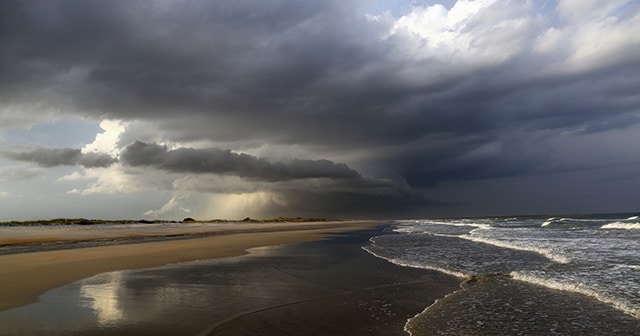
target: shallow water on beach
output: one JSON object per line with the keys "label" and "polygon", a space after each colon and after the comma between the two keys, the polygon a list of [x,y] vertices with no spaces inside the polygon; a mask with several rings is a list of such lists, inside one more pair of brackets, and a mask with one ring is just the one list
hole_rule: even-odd
{"label": "shallow water on beach", "polygon": [[409,321],[406,328],[414,336],[441,335],[459,336],[464,335],[510,335],[572,335],[576,336],[593,335],[640,335],[640,321],[590,297],[575,293],[550,289],[545,287],[533,285],[503,276],[487,276],[457,292],[449,295]]}
{"label": "shallow water on beach", "polygon": [[437,299],[456,289],[459,283],[456,279],[440,273],[400,267],[374,257],[361,249],[372,235],[379,235],[380,231],[344,234],[327,240],[276,247],[252,249],[249,255],[238,257],[192,262],[147,269],[104,273],[46,292],[37,303],[0,312],[0,335],[273,335],[405,335],[403,328],[406,320]]}

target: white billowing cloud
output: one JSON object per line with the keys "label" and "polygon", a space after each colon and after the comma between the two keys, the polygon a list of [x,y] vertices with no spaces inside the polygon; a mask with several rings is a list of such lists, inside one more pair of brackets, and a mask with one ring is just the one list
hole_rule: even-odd
{"label": "white billowing cloud", "polygon": [[85,183],[85,188],[79,187],[68,191],[69,194],[91,195],[94,194],[129,194],[148,189],[144,185],[141,175],[136,172],[128,173],[118,164],[108,168],[94,169],[85,169],[81,171],[76,170],[71,173],[58,178],[55,182],[68,182]]}
{"label": "white billowing cloud", "polygon": [[165,204],[157,210],[149,210],[144,213],[145,216],[152,216],[156,218],[164,215],[178,213],[188,214],[191,213],[191,209],[188,207],[189,201],[189,194],[182,192],[174,192],[172,198]]}
{"label": "white billowing cloud", "polygon": [[640,34],[629,33],[640,30],[640,4],[628,0],[602,1],[562,0],[556,9],[563,20],[557,27],[550,27],[539,35],[534,48],[535,52],[546,55],[555,61],[550,62],[548,70],[554,72],[581,72],[600,69],[611,65],[637,60],[637,55],[640,51]]}
{"label": "white billowing cloud", "polygon": [[10,197],[10,193],[9,192],[1,191],[0,192],[0,199],[5,198],[6,198]]}
{"label": "white billowing cloud", "polygon": [[[547,13],[539,13],[529,1],[460,0],[449,10],[441,5],[414,7],[411,12],[399,18],[392,26],[390,36],[410,36],[398,45],[398,50],[404,50],[404,57],[414,60],[426,60],[439,66],[432,66],[429,70],[444,71],[439,65],[447,64],[446,71],[450,72],[456,68],[468,69],[499,64],[519,55],[530,59],[531,64],[544,64],[548,73],[584,72],[631,60],[640,52],[640,34],[629,34],[633,31],[640,31],[640,4],[630,0],[601,1],[565,0],[560,1],[556,10],[560,20],[554,25],[549,25],[554,19]],[[534,60],[530,54],[538,56]]]}
{"label": "white billowing cloud", "polygon": [[412,42],[406,41],[413,46],[409,49],[415,59],[437,60],[445,62],[482,65],[499,63],[519,52],[527,46],[531,38],[531,34],[537,23],[537,19],[531,15],[531,6],[525,2],[501,2],[494,0],[485,0],[469,1],[463,0],[457,2],[449,11],[443,5],[436,5],[424,7],[414,7],[410,13],[398,19],[391,29],[391,36],[407,33],[414,38]]}
{"label": "white billowing cloud", "polygon": [[[597,20],[590,21],[576,28],[575,34],[568,39],[572,44],[575,50],[566,62],[579,69],[584,68],[598,68],[607,66],[613,63],[619,63],[626,60],[633,60],[640,51],[640,34],[629,34],[630,31],[640,32],[640,10],[631,17],[627,19],[614,15]],[[626,24],[621,24],[621,20],[628,21]]]}
{"label": "white billowing cloud", "polygon": [[436,43],[446,41],[446,37],[454,37],[453,32],[449,29],[453,26],[448,20],[448,10],[443,6],[438,4],[433,6],[425,7],[416,7],[408,14],[399,18],[392,28],[394,33],[403,29],[411,33],[416,34],[424,38],[428,38],[432,43]]}
{"label": "white billowing cloud", "polygon": [[57,182],[62,182],[79,181],[83,180],[90,179],[90,178],[76,170],[76,171],[58,178]]}
{"label": "white billowing cloud", "polygon": [[85,145],[82,149],[82,153],[98,152],[107,153],[116,156],[119,154],[119,149],[118,144],[121,134],[125,131],[126,123],[122,121],[114,120],[104,120],[99,124],[103,131],[96,135],[95,139],[92,143]]}
{"label": "white billowing cloud", "polygon": [[142,190],[140,180],[141,175],[133,174],[128,174],[123,171],[121,166],[118,164],[106,169],[86,169],[85,174],[86,178],[96,181],[91,183],[79,193],[83,195],[98,194],[127,194]]}
{"label": "white billowing cloud", "polygon": [[605,1],[599,0],[558,0],[557,12],[563,19],[579,23],[596,18],[600,19],[608,17],[613,12],[621,6],[634,1],[627,0],[609,0]]}

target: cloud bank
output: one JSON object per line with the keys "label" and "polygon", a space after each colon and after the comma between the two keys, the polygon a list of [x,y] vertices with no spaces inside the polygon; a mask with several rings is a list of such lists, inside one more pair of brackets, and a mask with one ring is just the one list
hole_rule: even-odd
{"label": "cloud bank", "polygon": [[[365,213],[369,207],[393,214],[470,213],[479,210],[466,195],[476,193],[472,183],[500,179],[540,178],[540,183],[553,186],[548,174],[593,171],[592,179],[605,180],[639,168],[637,154],[628,152],[629,145],[638,143],[640,115],[640,21],[640,5],[633,1],[561,1],[458,0],[451,6],[416,3],[400,15],[370,10],[361,1],[94,1],[49,1],[45,2],[3,1],[0,5],[0,75],[0,124],[4,127],[28,126],[63,116],[119,121],[117,140],[110,141],[110,152],[83,152],[78,149],[37,147],[3,153],[3,157],[47,167],[70,165],[105,169],[114,180],[92,175],[106,186],[144,174],[151,176],[139,185],[140,189],[231,194],[263,192],[275,195],[265,208],[315,215],[326,213]],[[543,208],[544,198],[523,197],[516,210],[493,206],[494,212],[533,211]],[[495,205],[510,198],[502,186],[489,196]],[[581,181],[567,181],[567,188],[577,190]],[[458,183],[469,183],[469,192],[459,191]]]}
{"label": "cloud bank", "polygon": [[123,162],[134,167],[147,166],[176,173],[211,173],[232,175],[259,180],[273,181],[310,178],[360,178],[359,174],[344,164],[336,164],[327,160],[295,160],[284,163],[274,163],[245,154],[215,148],[205,149],[181,148],[170,150],[165,146],[137,141],[125,148],[121,155]]}
{"label": "cloud bank", "polygon": [[117,159],[107,154],[94,152],[84,153],[79,149],[67,148],[50,148],[39,146],[25,148],[13,148],[8,150],[4,150],[1,154],[6,158],[17,161],[32,162],[42,167],[71,166],[79,165],[88,168],[106,168],[119,161]]}

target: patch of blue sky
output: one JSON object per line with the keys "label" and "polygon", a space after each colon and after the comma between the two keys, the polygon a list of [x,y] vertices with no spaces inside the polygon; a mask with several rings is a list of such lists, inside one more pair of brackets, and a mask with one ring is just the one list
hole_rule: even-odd
{"label": "patch of blue sky", "polygon": [[99,125],[99,121],[80,118],[61,118],[49,122],[40,124],[24,129],[9,129],[3,130],[0,138],[0,142],[3,146],[36,144],[43,145],[50,147],[57,147],[80,148],[94,140],[96,135],[102,131]]}
{"label": "patch of blue sky", "polygon": [[365,1],[361,4],[365,12],[375,15],[379,15],[388,12],[394,17],[398,18],[411,12],[412,7],[427,7],[439,4],[449,9],[456,3],[456,0],[399,0],[395,1],[379,0],[368,0],[370,1]]}

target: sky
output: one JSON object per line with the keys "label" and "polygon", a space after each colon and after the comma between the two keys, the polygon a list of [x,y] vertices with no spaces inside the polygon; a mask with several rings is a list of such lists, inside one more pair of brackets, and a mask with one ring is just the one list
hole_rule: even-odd
{"label": "sky", "polygon": [[640,212],[640,2],[636,0],[461,0],[455,1],[307,0],[154,0],[59,0],[37,1],[7,0],[0,2],[0,221],[65,217],[151,219],[277,217],[404,218],[569,213]]}

